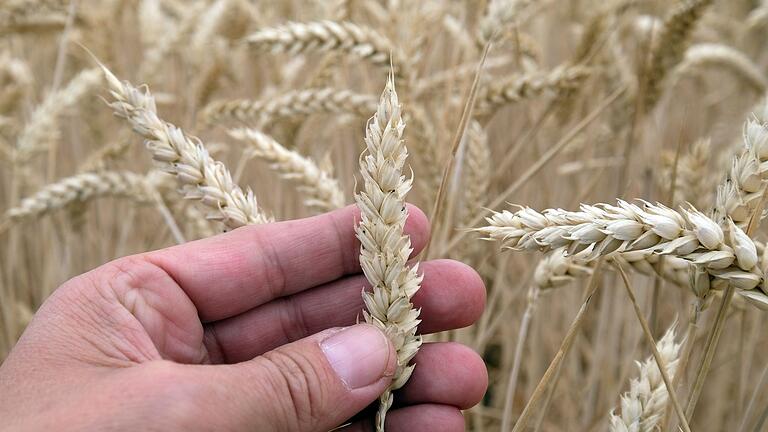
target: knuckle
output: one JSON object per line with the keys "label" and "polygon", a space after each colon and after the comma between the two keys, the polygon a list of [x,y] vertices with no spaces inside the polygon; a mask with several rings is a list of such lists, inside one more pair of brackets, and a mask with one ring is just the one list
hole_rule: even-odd
{"label": "knuckle", "polygon": [[284,422],[280,430],[310,429],[322,419],[326,394],[326,387],[324,383],[328,382],[328,372],[318,366],[309,358],[297,351],[288,352],[281,350],[275,350],[262,356],[263,361],[267,363],[269,371],[266,384],[280,405],[279,409],[281,413],[279,422]]}

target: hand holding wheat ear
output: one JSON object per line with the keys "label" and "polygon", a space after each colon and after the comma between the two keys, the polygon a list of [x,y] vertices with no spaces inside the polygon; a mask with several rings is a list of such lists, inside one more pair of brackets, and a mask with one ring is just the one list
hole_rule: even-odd
{"label": "hand holding wheat ear", "polygon": [[364,314],[366,322],[373,324],[382,329],[393,341],[398,356],[394,380],[381,397],[376,422],[377,431],[383,431],[386,414],[393,402],[392,391],[399,389],[407,382],[413,371],[414,365],[409,365],[422,343],[421,337],[416,335],[419,313],[410,300],[419,288],[422,279],[417,273],[417,267],[408,267],[407,262],[412,250],[410,239],[402,232],[408,215],[404,197],[411,188],[412,180],[406,179],[402,172],[407,156],[407,151],[402,137],[405,126],[401,116],[401,108],[394,85],[394,77],[390,74],[381,97],[377,111],[368,123],[365,136],[366,150],[360,158],[360,169],[364,182],[364,188],[356,197],[357,204],[361,211],[361,221],[355,230],[361,244],[360,261],[364,274],[373,287],[373,291],[362,293],[367,310]]}

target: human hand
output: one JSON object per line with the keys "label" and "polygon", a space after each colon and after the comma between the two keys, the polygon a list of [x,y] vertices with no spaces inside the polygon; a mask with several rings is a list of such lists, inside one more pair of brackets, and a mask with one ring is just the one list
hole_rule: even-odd
{"label": "human hand", "polygon": [[[326,431],[353,418],[349,431],[370,430],[372,413],[365,410],[386,389],[394,369],[395,353],[387,339],[376,327],[355,323],[363,308],[360,290],[367,284],[358,264],[359,245],[352,229],[360,213],[353,206],[312,218],[242,228],[219,236],[153,252],[121,258],[66,282],[45,302],[0,369],[0,417],[10,430],[273,431]],[[387,431],[461,431],[465,428],[460,410],[478,403],[487,386],[487,374],[480,356],[456,343],[424,343],[415,360],[416,368],[408,384],[396,394],[396,404],[387,416]],[[421,263],[425,281],[413,300],[421,310],[421,334],[468,326],[481,315],[485,298],[483,283],[471,268],[449,259]],[[428,238],[428,222],[420,210],[412,206],[405,229],[417,254]]]}

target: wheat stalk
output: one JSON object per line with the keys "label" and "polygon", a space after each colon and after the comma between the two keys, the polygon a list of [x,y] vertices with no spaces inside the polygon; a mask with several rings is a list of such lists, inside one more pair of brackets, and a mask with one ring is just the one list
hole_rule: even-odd
{"label": "wheat stalk", "polygon": [[18,138],[16,146],[17,159],[23,162],[29,159],[34,153],[45,149],[59,137],[59,126],[58,121],[60,117],[66,110],[74,105],[101,82],[101,73],[98,68],[93,68],[82,71],[69,82],[67,86],[48,95],[34,110],[29,120],[25,125]]}
{"label": "wheat stalk", "polygon": [[186,135],[182,130],[158,117],[154,98],[146,87],[143,92],[126,81],[121,83],[106,67],[102,66],[113,100],[109,105],[119,117],[123,118],[133,127],[134,131],[144,138],[154,160],[160,163],[165,170],[176,177],[186,198],[200,201],[214,210],[207,218],[221,221],[226,227],[232,229],[249,224],[257,224],[269,222],[270,218],[261,211],[251,190],[244,191],[235,184],[226,166],[211,157],[200,140]]}
{"label": "wheat stalk", "polygon": [[[643,363],[638,363],[639,377],[631,380],[629,391],[621,396],[621,415],[610,413],[610,432],[651,432],[659,430],[658,426],[663,418],[669,395],[661,375],[659,367],[651,355]],[[670,379],[674,378],[677,368],[681,345],[675,341],[675,331],[673,325],[656,344],[659,353],[666,367],[666,371]]]}
{"label": "wheat stalk", "polygon": [[366,117],[376,110],[377,102],[375,97],[350,91],[331,88],[322,88],[292,91],[279,96],[261,100],[240,99],[214,102],[208,105],[202,112],[200,121],[209,125],[224,120],[232,119],[261,126],[283,118],[290,119],[305,117],[317,113],[348,113]]}
{"label": "wheat stalk", "polygon": [[[258,49],[275,53],[282,52],[293,54],[309,51],[317,51],[321,52],[340,51],[355,55],[364,59],[379,67],[390,68],[392,63],[396,67],[404,64],[403,57],[389,40],[372,29],[346,21],[340,22],[326,20],[304,23],[290,22],[280,26],[261,29],[247,37],[246,41],[252,46]],[[396,68],[395,73],[401,74],[401,70]]]}
{"label": "wheat stalk", "polygon": [[319,212],[324,212],[340,208],[345,205],[344,195],[336,179],[323,170],[312,160],[286,148],[264,133],[248,128],[241,128],[228,131],[231,136],[236,139],[246,141],[250,144],[255,156],[268,162],[271,168],[280,174],[282,178],[292,180],[299,184],[298,190],[305,195],[305,205]]}
{"label": "wheat stalk", "polygon": [[365,321],[382,329],[391,339],[397,352],[397,366],[392,383],[381,396],[376,419],[377,431],[383,432],[386,414],[393,402],[392,392],[402,387],[411,375],[414,365],[408,365],[421,346],[421,337],[416,334],[419,312],[411,303],[410,299],[419,288],[422,279],[417,273],[417,266],[408,268],[408,259],[412,251],[410,239],[402,232],[408,215],[405,203],[405,196],[412,186],[412,179],[407,179],[403,174],[407,151],[402,136],[405,125],[401,116],[401,108],[394,85],[394,77],[390,75],[381,97],[378,108],[367,124],[365,139],[366,150],[360,159],[360,169],[364,182],[363,190],[356,195],[356,202],[361,211],[361,220],[356,229],[357,236],[361,243],[360,264],[367,279],[373,287],[372,292],[363,292],[363,298],[367,309],[364,313]]}
{"label": "wheat stalk", "polygon": [[589,69],[582,66],[560,65],[547,72],[537,72],[515,75],[496,83],[491,84],[483,88],[478,95],[475,116],[489,116],[504,105],[539,96],[546,93],[558,94],[576,89],[589,74]]}

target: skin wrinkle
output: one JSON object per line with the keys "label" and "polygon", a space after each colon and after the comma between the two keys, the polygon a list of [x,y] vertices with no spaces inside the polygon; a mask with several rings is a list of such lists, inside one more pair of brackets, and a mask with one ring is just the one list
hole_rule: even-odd
{"label": "skin wrinkle", "polygon": [[[202,341],[202,329],[199,325],[192,329],[187,325],[176,322],[168,312],[155,305],[164,303],[163,286],[176,287],[175,293],[180,293],[194,310],[194,305],[183,293],[172,276],[155,264],[145,255],[115,260],[107,267],[115,271],[110,276],[109,272],[102,277],[105,284],[109,286],[118,304],[136,320],[149,338],[158,355],[187,363],[200,362],[208,356]],[[133,326],[125,326],[124,328],[134,332]],[[199,341],[196,346],[190,345],[194,341]],[[137,274],[133,269],[139,269]]]}
{"label": "skin wrinkle", "polygon": [[[262,252],[259,256],[262,262],[262,267],[265,271],[266,275],[262,279],[263,285],[271,298],[277,298],[283,296],[282,292],[286,289],[287,277],[283,265],[275,248],[274,242],[262,238],[261,230],[256,229],[252,238],[255,245],[255,250]],[[258,293],[261,290],[253,290]]]}

